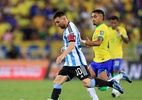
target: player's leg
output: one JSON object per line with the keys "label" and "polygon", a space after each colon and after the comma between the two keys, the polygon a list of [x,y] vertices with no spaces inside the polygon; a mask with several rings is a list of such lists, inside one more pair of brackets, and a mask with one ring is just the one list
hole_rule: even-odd
{"label": "player's leg", "polygon": [[[119,72],[122,60],[123,59],[113,59],[112,62],[112,71],[113,75],[111,76],[114,77],[110,80],[114,79],[117,80],[118,84],[120,81],[123,77],[123,75],[118,73]],[[120,96],[120,95],[119,91],[118,91],[114,89],[112,91],[112,97],[116,97]],[[117,94],[117,95],[116,96],[116,94]]]}
{"label": "player's leg", "polygon": [[[120,67],[122,60],[123,59],[114,59],[112,60],[113,62],[113,67],[112,65],[113,70],[112,68],[113,75],[111,76],[114,78],[111,78],[117,80],[118,83],[121,81],[119,80],[123,78],[123,75],[122,74],[118,74],[119,69],[120,71]],[[111,93],[112,97],[116,97],[121,96],[120,95],[119,91],[118,91],[114,89],[112,89],[112,95]],[[117,93],[117,96],[116,95]]]}
{"label": "player's leg", "polygon": [[111,80],[115,79],[119,84],[119,82],[122,78],[123,79],[129,82],[130,84],[132,81],[132,79],[128,76],[130,75],[128,75],[122,70],[120,70],[120,66],[121,66],[122,59],[115,59],[111,61],[113,62],[113,64],[112,62],[113,66],[111,70],[112,73],[115,69],[118,70],[119,70],[117,74],[116,73],[112,76],[114,77],[109,80]]}
{"label": "player's leg", "polygon": [[[100,63],[97,63],[98,73],[98,78],[102,79],[107,81],[109,78],[111,70],[112,62],[111,58],[110,60]],[[99,90],[104,91],[105,91],[109,88],[107,87],[99,87]]]}
{"label": "player's leg", "polygon": [[68,72],[70,71],[69,67],[65,67],[65,65],[59,72],[58,76],[57,76],[53,82],[54,86],[53,84],[53,89],[51,97],[51,99],[55,100],[59,100],[58,99],[61,93],[62,88],[62,84],[67,81],[68,81],[73,78],[73,75]]}
{"label": "player's leg", "polygon": [[[113,70],[112,68],[113,73],[113,77],[118,75],[118,71],[119,72],[122,61],[122,59],[113,59],[112,62]],[[119,79],[118,82],[120,81]],[[121,77],[122,77],[122,76],[121,75]]]}
{"label": "player's leg", "polygon": [[[81,66],[76,68],[75,69],[74,74],[81,80],[82,80],[89,77],[90,78],[91,78],[90,74],[87,68],[87,66]],[[86,87],[87,91],[92,99],[93,100],[99,100],[95,90],[93,86],[93,88],[88,87],[87,89]]]}
{"label": "player's leg", "polygon": [[57,100],[58,99],[60,94],[61,94],[62,86],[63,83],[67,80],[67,76],[58,75],[53,82],[54,86],[53,84],[53,89],[51,97],[53,100]]}
{"label": "player's leg", "polygon": [[91,87],[91,88],[95,87],[99,87],[108,86],[117,90],[121,93],[123,94],[124,90],[123,89],[115,80],[107,81],[97,78],[94,79],[86,78],[82,80],[83,85],[88,88]]}
{"label": "player's leg", "polygon": [[[99,100],[99,99],[94,88],[95,87],[91,88],[87,88],[87,90],[89,94],[92,99],[93,100]],[[96,74],[91,67],[91,65],[93,66],[93,61],[92,64],[90,64],[90,67],[89,65],[88,69],[90,73],[92,78],[96,78]]]}
{"label": "player's leg", "polygon": [[98,78],[94,79],[90,79],[90,75],[89,71],[86,66],[84,67],[76,68],[78,69],[74,72],[76,72],[76,76],[81,80],[84,86],[88,88],[92,88],[96,86],[98,87],[107,86],[111,87],[116,89],[122,93],[123,93],[123,88],[115,81],[114,80],[108,81],[103,80]]}

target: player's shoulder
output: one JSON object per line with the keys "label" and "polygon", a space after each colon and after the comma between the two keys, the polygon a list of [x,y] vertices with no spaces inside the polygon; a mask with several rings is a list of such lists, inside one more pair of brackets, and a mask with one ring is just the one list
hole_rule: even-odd
{"label": "player's shoulder", "polygon": [[72,22],[68,22],[68,26],[74,27],[76,25]]}
{"label": "player's shoulder", "polygon": [[100,30],[107,30],[108,28],[108,26],[104,23],[102,24],[97,28]]}
{"label": "player's shoulder", "polygon": [[117,27],[121,30],[127,30],[123,27],[121,26]]}
{"label": "player's shoulder", "polygon": [[68,25],[68,26],[69,27],[65,28],[69,30],[69,33],[71,31],[75,31],[76,27],[74,23],[73,22],[69,22]]}
{"label": "player's shoulder", "polygon": [[109,28],[107,29],[112,30],[112,27],[110,26],[107,27]]}

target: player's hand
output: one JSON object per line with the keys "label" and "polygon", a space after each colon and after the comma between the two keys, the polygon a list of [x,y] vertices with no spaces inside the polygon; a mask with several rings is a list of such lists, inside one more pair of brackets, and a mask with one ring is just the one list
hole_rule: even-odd
{"label": "player's hand", "polygon": [[87,36],[86,41],[91,41]]}
{"label": "player's hand", "polygon": [[90,46],[85,44],[85,46],[89,48],[90,47],[92,46]]}
{"label": "player's hand", "polygon": [[118,27],[117,26],[116,30],[119,34],[120,32],[120,31]]}
{"label": "player's hand", "polygon": [[61,54],[60,56],[58,56],[56,60],[56,64],[60,64],[64,58]]}

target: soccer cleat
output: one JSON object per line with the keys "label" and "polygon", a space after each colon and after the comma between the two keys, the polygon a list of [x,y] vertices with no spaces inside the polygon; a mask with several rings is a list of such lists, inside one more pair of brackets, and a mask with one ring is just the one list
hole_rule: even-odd
{"label": "soccer cleat", "polygon": [[46,99],[49,100],[54,100],[52,99]]}
{"label": "soccer cleat", "polygon": [[113,82],[113,88],[117,90],[118,90],[122,95],[124,91],[123,88],[119,85],[120,84],[116,82],[118,81],[112,80]]}
{"label": "soccer cleat", "polygon": [[122,74],[123,75],[123,79],[124,79],[130,83],[132,83],[132,79],[128,76],[130,75],[127,75],[122,69],[121,71],[120,69],[119,74]]}

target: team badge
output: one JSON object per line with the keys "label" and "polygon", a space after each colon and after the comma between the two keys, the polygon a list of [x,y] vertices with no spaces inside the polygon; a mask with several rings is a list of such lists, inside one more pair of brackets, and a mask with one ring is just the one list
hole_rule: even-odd
{"label": "team badge", "polygon": [[104,31],[101,30],[100,33],[100,35],[104,35]]}

